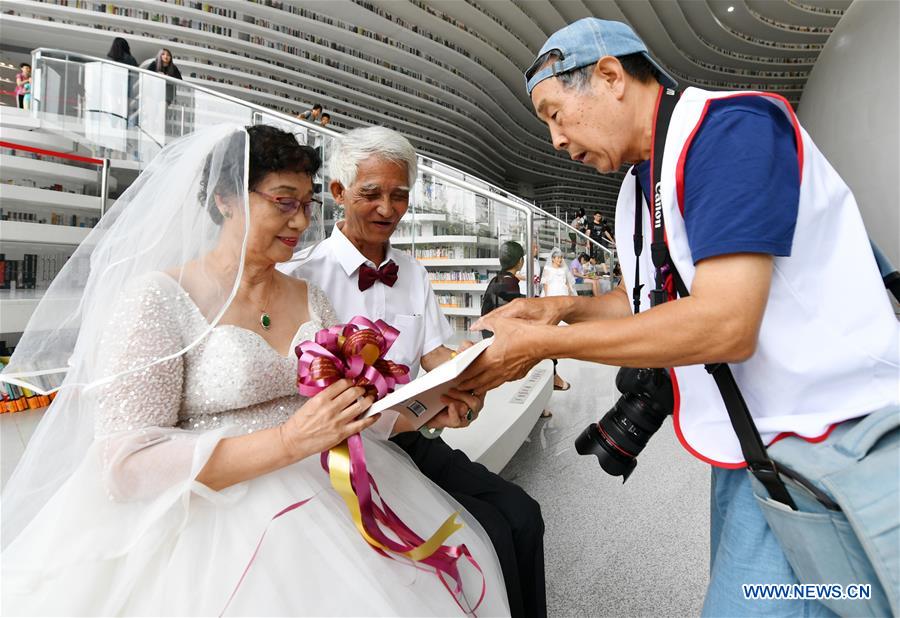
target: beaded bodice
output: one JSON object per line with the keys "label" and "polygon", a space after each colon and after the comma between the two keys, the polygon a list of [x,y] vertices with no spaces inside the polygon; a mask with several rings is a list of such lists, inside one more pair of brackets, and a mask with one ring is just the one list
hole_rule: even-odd
{"label": "beaded bodice", "polygon": [[209,325],[197,306],[175,280],[162,273],[154,273],[143,278],[141,285],[125,293],[114,314],[112,323],[126,325],[102,344],[108,353],[108,372],[120,371],[146,364],[148,359],[160,358],[179,350],[199,338],[199,342],[183,354],[117,379],[99,393],[96,426],[98,435],[150,426],[175,426],[187,429],[204,430],[235,423],[247,431],[275,426],[290,417],[306,400],[296,392],[297,359],[292,349],[300,342],[314,337],[317,331],[336,322],[332,307],[322,291],[310,284],[308,297],[310,320],[300,326],[291,344],[288,356],[283,356],[257,333],[234,325],[220,325],[207,332]]}

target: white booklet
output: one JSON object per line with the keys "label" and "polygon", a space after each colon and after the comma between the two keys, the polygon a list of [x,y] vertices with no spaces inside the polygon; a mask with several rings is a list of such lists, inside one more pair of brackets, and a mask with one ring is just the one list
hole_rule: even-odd
{"label": "white booklet", "polygon": [[439,399],[450,389],[456,386],[462,373],[493,341],[492,337],[481,341],[413,381],[401,387],[373,404],[367,412],[366,416],[387,410],[394,410],[405,416],[418,429],[447,406]]}

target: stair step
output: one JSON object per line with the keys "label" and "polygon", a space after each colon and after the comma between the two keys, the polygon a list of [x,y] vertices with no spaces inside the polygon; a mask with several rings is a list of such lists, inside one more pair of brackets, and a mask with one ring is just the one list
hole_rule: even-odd
{"label": "stair step", "polygon": [[11,142],[43,149],[67,153],[71,153],[76,150],[76,146],[72,140],[37,129],[32,130],[6,126],[0,126],[0,140]]}

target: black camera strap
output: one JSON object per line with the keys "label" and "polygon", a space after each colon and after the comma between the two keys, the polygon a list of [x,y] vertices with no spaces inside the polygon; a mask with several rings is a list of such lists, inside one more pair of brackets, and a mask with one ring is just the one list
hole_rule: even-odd
{"label": "black camera strap", "polygon": [[[671,276],[673,285],[679,296],[688,297],[689,293],[669,253],[666,241],[660,180],[666,137],[671,117],[680,94],[671,89],[661,87],[655,117],[651,156],[652,222],[651,256],[656,273],[656,286],[651,293],[651,307],[668,301],[667,276]],[[706,369],[712,376],[720,392],[734,430],[739,440],[743,456],[751,473],[766,489],[773,499],[796,511],[796,506],[779,475],[779,469],[769,456],[729,366],[725,363],[705,364]],[[642,225],[643,196],[639,185],[635,193],[635,234],[636,274],[633,295],[636,314],[639,309],[640,299],[639,268],[643,240],[641,232]]]}
{"label": "black camera strap", "polygon": [[641,185],[638,179],[637,168],[635,165],[632,169],[632,173],[635,177],[635,225],[633,238],[635,259],[635,268],[634,285],[632,295],[635,316],[640,312],[641,292],[643,286],[640,282],[640,259],[643,249],[642,218],[642,192]]}

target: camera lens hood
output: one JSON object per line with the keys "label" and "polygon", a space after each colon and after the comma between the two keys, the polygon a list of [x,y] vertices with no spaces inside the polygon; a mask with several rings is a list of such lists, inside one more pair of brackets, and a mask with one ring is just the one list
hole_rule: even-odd
{"label": "camera lens hood", "polygon": [[610,445],[600,432],[596,423],[592,423],[575,439],[575,450],[581,455],[595,455],[601,468],[609,475],[623,477],[623,484],[637,466],[636,458],[615,452],[615,445]]}

